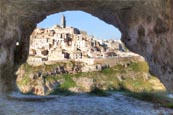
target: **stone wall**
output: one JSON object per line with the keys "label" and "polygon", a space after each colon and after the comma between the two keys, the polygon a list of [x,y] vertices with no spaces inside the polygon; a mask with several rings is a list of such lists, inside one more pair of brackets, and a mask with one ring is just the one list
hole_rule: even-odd
{"label": "stone wall", "polygon": [[[19,65],[26,61],[28,55],[29,37],[32,31],[35,27],[37,23],[44,19],[47,15],[67,10],[81,10],[90,13],[95,16],[103,20],[108,23],[113,25],[119,28],[122,33],[122,40],[129,49],[140,54],[144,56],[149,63],[150,71],[157,76],[164,84],[169,92],[173,92],[173,55],[173,44],[172,46],[173,41],[172,37],[173,17],[172,13],[173,3],[171,0],[113,0],[93,0],[89,1],[73,0],[46,0],[42,1],[38,0],[0,0],[0,55],[4,55],[0,57],[0,68],[6,67],[6,70],[2,69],[0,73],[0,78],[10,78],[8,79],[2,79],[6,82],[1,82],[1,85],[8,87],[11,85],[3,84],[10,80],[15,82],[11,77],[15,72]],[[15,46],[17,40],[19,42],[19,46]]]}

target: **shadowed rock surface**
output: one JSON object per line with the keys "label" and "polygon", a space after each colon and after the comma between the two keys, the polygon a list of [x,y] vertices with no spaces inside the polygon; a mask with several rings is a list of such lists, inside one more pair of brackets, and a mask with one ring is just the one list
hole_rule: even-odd
{"label": "shadowed rock surface", "polygon": [[[162,81],[169,92],[173,92],[173,51],[172,26],[173,28],[173,15],[171,14],[173,5],[173,1],[169,0],[103,0],[92,0],[88,1],[74,0],[12,0],[0,0],[0,66],[0,82],[1,92],[16,88],[15,87],[15,73],[19,65],[26,61],[28,54],[29,41],[29,37],[31,33],[36,26],[36,24],[42,20],[48,15],[59,12],[67,10],[81,10],[89,13],[120,29],[122,33],[122,40],[126,45],[129,49],[144,56],[149,63],[151,73],[155,74]],[[19,42],[19,46],[16,46],[16,42]]]}

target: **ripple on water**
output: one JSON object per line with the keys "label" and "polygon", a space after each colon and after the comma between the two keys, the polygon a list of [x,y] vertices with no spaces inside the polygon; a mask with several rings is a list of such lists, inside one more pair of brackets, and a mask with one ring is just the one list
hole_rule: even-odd
{"label": "ripple on water", "polygon": [[[134,99],[130,97],[124,96],[122,94],[118,93],[114,93],[110,96],[106,97],[102,97],[83,95],[63,96],[53,96],[53,99],[45,101],[37,101],[38,97],[37,96],[36,100],[28,101],[20,100],[16,99],[10,100],[6,98],[0,98],[0,113],[3,115],[157,115],[162,113],[164,115],[168,115],[172,113],[173,113],[173,110],[162,108],[154,109],[152,104]],[[27,97],[22,97],[22,95],[18,94],[13,96],[18,96],[18,98],[25,98]],[[42,98],[44,97],[39,97]]]}

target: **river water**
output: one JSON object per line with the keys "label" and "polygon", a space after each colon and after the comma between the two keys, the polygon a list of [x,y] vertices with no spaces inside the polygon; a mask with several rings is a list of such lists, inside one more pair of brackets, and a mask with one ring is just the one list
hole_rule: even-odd
{"label": "river water", "polygon": [[[140,101],[130,97],[125,96],[120,93],[113,93],[111,96],[105,97],[90,96],[85,94],[80,95],[64,96],[56,96],[52,99],[44,100],[37,100],[37,98],[36,97],[34,102],[34,100],[30,101],[14,99],[4,98],[0,98],[0,115],[173,115],[173,110],[160,107],[156,107],[152,104],[147,102]],[[16,96],[17,97],[22,99],[24,97]]]}

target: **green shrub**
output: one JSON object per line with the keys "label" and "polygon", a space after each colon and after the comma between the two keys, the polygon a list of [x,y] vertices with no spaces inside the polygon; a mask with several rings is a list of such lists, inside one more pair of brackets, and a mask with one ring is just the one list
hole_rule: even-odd
{"label": "green shrub", "polygon": [[147,72],[148,74],[149,70],[149,65],[148,67],[147,62],[141,61],[142,62],[138,62],[130,63],[128,67],[132,69],[132,71],[137,72]]}
{"label": "green shrub", "polygon": [[63,83],[63,85],[62,83],[60,87],[63,89],[68,89],[68,88],[76,86],[76,83],[73,81],[72,76],[73,75],[65,74],[62,76],[65,80]]}

